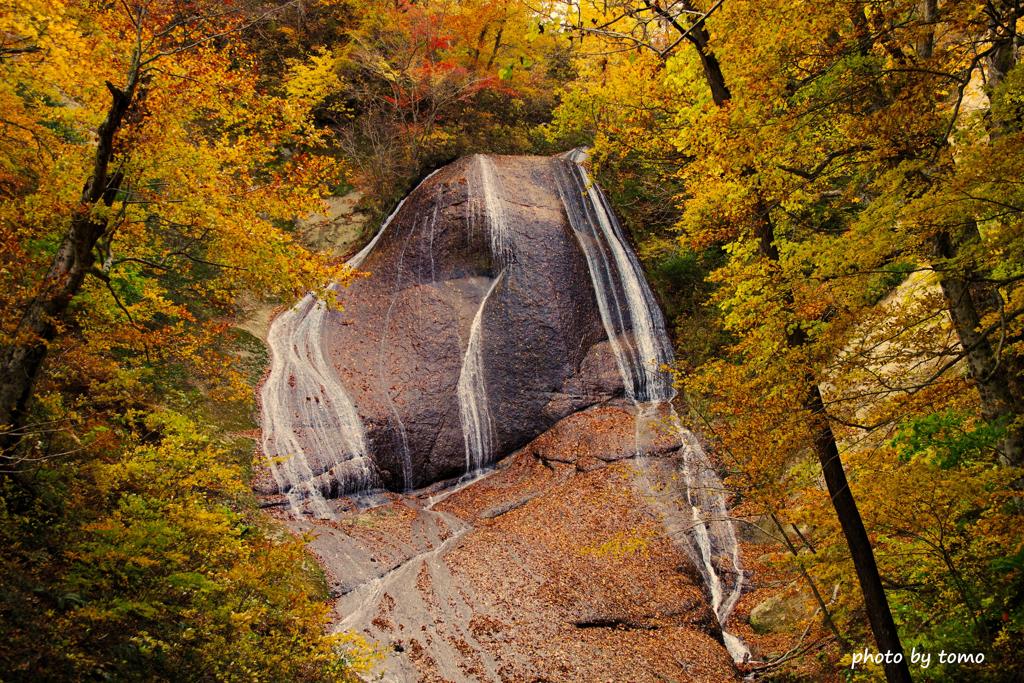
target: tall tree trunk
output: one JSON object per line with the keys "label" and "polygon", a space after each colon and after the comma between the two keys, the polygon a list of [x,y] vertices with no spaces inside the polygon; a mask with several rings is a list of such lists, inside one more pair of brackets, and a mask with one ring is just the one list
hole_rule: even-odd
{"label": "tall tree trunk", "polygon": [[932,57],[934,49],[934,24],[937,18],[938,4],[937,0],[921,0],[920,5],[922,29],[917,42],[916,51],[919,58],[928,59]]}
{"label": "tall tree trunk", "polygon": [[[902,655],[899,662],[890,662],[883,665],[888,683],[910,683],[911,678],[899,635],[886,596],[870,541],[848,482],[836,439],[829,422],[817,379],[809,372],[803,379],[806,394],[802,406],[812,420],[813,446],[826,482],[826,486],[854,564],[872,633],[879,651]],[[774,228],[766,207],[760,200],[756,211],[760,217],[756,233],[759,256],[777,264],[780,254],[774,238]],[[798,327],[787,335],[787,347],[797,348],[808,342],[804,330]],[[793,304],[792,292],[788,290],[783,295],[788,306]]]}
{"label": "tall tree trunk", "polygon": [[[1014,377],[1018,368],[1000,355],[982,330],[981,318],[1002,295],[995,286],[972,284],[980,281],[973,266],[954,264],[964,247],[979,243],[982,239],[976,222],[972,220],[962,225],[956,233],[943,229],[933,239],[939,283],[957,336],[967,358],[970,375],[978,390],[981,402],[981,414],[984,419],[1004,423],[1006,432],[999,445],[1000,459],[1005,466],[1024,466],[1024,399]],[[991,43],[991,51],[986,59],[989,91],[997,87],[1016,62],[1016,23],[1021,11],[1017,0],[991,0],[986,6],[989,23],[988,39]],[[995,140],[1008,131],[998,125],[990,125],[989,130],[990,139]]]}
{"label": "tall tree trunk", "polygon": [[989,39],[992,45],[986,60],[987,72],[987,83],[990,90],[999,86],[1009,71],[1016,64],[1016,44],[1017,38],[1016,27],[1021,11],[1020,0],[988,0],[985,10],[989,21]]}
{"label": "tall tree trunk", "polygon": [[5,430],[0,437],[0,450],[6,451],[19,443],[26,409],[49,346],[56,336],[60,319],[64,316],[73,297],[79,292],[86,276],[94,263],[93,249],[108,227],[108,219],[94,214],[93,210],[100,202],[109,207],[113,203],[121,181],[121,174],[109,172],[114,153],[114,139],[134,101],[138,84],[138,67],[133,67],[126,90],[120,90],[108,82],[112,100],[105,119],[98,129],[98,137],[92,172],[83,189],[79,205],[71,218],[69,228],[33,298],[27,303],[20,319],[7,344],[0,348],[0,428]]}
{"label": "tall tree trunk", "polygon": [[[692,44],[696,50],[701,63],[705,79],[710,89],[715,106],[721,107],[731,99],[731,93],[728,87],[719,61],[709,47],[710,37],[706,27],[706,18],[702,16],[695,24],[687,28],[680,23],[677,18],[673,16],[656,2],[645,1],[645,5],[673,27],[678,33]],[[687,12],[693,14],[700,14],[689,0],[686,0],[679,5]]]}
{"label": "tall tree trunk", "polygon": [[486,67],[488,70],[492,68],[502,44],[503,33],[506,25],[506,20],[502,19],[499,23],[495,35],[491,53],[488,59]]}
{"label": "tall tree trunk", "polygon": [[889,662],[884,665],[886,679],[891,683],[908,683],[912,680],[901,643],[880,577],[871,543],[849,485],[834,434],[828,421],[819,387],[812,379],[809,383],[808,395],[804,405],[814,420],[814,448],[824,475],[826,485],[854,563],[868,618],[879,652],[901,653],[900,662]]}
{"label": "tall tree trunk", "polygon": [[706,80],[710,88],[714,103],[720,107],[731,99],[731,93],[726,85],[720,64],[714,54],[707,47],[708,37],[707,32],[703,29],[694,30],[693,41],[698,53]]}
{"label": "tall tree trunk", "polygon": [[[808,375],[804,380],[807,392],[803,405],[813,420],[814,448],[824,475],[829,493],[854,563],[871,629],[879,651],[901,654],[900,662],[885,664],[885,674],[889,683],[911,683],[911,677],[897,629],[887,599],[875,559],[872,546],[848,483],[836,440],[828,420],[816,378]],[[706,60],[708,35],[702,19],[687,35],[698,50],[705,76],[716,105],[721,106],[732,97],[716,59]],[[779,261],[780,254],[775,243],[774,230],[767,207],[759,197],[756,210],[760,219],[756,228],[759,256],[775,263]],[[787,337],[787,344],[793,348],[807,342],[803,330],[799,329]],[[787,301],[792,305],[792,293],[786,291]],[[693,9],[688,1],[683,7]]]}
{"label": "tall tree trunk", "polygon": [[[1024,466],[1024,401],[1014,393],[1013,367],[1000,357],[982,330],[980,309],[970,282],[970,273],[962,274],[940,266],[938,270],[940,286],[955,330],[966,357],[970,374],[980,394],[982,418],[1006,424],[1006,432],[999,446],[1001,461],[1007,466]],[[961,246],[947,231],[941,231],[934,239],[936,257],[947,263],[956,257]],[[988,289],[993,297],[1000,296],[997,290]],[[974,227],[974,239],[980,239]]]}
{"label": "tall tree trunk", "polygon": [[[716,106],[721,107],[731,99],[731,93],[728,87],[718,59],[709,48],[710,37],[706,27],[706,19],[702,18],[691,27],[686,35],[697,51],[705,78],[711,92],[713,100]],[[684,8],[690,11],[696,11],[690,1],[686,0],[683,4]]]}

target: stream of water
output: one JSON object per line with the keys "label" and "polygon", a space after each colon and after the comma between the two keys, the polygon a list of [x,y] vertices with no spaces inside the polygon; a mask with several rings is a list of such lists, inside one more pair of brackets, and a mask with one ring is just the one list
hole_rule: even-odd
{"label": "stream of water", "polygon": [[[735,532],[725,504],[724,487],[706,453],[691,432],[684,428],[671,402],[676,393],[669,374],[662,368],[673,361],[673,353],[662,315],[643,273],[639,260],[625,239],[620,225],[600,188],[592,182],[583,165],[587,155],[580,149],[567,154],[556,171],[559,192],[571,226],[586,258],[602,321],[623,379],[627,396],[634,402],[637,422],[637,455],[647,452],[644,435],[656,431],[655,423],[665,423],[680,438],[687,503],[689,507],[689,552],[702,576],[728,650],[735,661],[744,661],[751,655],[742,641],[724,628],[743,589],[743,575]],[[722,568],[715,556],[727,558],[732,567]]]}
{"label": "stream of water", "polygon": [[497,274],[481,301],[473,319],[457,385],[457,397],[466,456],[466,477],[471,477],[494,460],[495,425],[487,389],[483,321],[485,307],[515,258],[514,237],[507,216],[499,178],[492,159],[484,155],[474,155],[473,168],[467,179],[467,198],[472,208],[468,216],[475,225],[483,217],[483,227],[487,231],[493,269]]}
{"label": "stream of water", "polygon": [[[261,446],[279,490],[287,496],[294,514],[302,514],[305,505],[318,518],[331,519],[335,517],[324,495],[332,490],[361,491],[377,484],[372,461],[369,454],[365,428],[353,401],[324,355],[322,339],[329,308],[311,292],[294,306],[275,318],[268,331],[267,342],[270,352],[270,371],[260,390],[262,439]],[[404,204],[404,198],[386,219],[373,239],[346,263],[358,269],[376,245]],[[314,454],[331,457],[330,467],[314,473]],[[332,284],[328,290],[337,292],[337,286]]]}

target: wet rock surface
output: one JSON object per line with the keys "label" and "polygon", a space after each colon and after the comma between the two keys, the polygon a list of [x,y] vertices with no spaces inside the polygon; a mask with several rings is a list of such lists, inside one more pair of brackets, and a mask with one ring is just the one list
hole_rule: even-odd
{"label": "wet rock surface", "polygon": [[259,479],[264,505],[307,539],[330,575],[337,629],[362,632],[386,651],[381,681],[731,681],[750,662],[749,629],[732,616],[744,601],[745,575],[716,464],[682,423],[673,404],[671,345],[653,295],[606,198],[588,178],[578,151],[557,158],[477,156],[455,162],[424,180],[350,264],[371,274],[336,294],[344,310],[335,312],[309,296],[277,318],[267,335],[273,363],[261,390],[262,448],[273,477]]}
{"label": "wet rock surface", "polygon": [[[457,393],[472,322],[489,288],[495,287],[482,313],[483,374],[494,427],[492,459],[507,455],[567,415],[622,393],[622,383],[602,325],[586,264],[565,215],[553,177],[554,167],[564,160],[532,157],[487,157],[494,166],[489,184],[481,176],[481,158],[471,157],[452,163],[425,181],[407,199],[360,267],[372,274],[338,293],[344,311],[330,313],[324,327],[323,350],[360,412],[380,484],[395,490],[422,485],[466,471],[466,452]],[[493,241],[496,229],[504,230],[508,253],[496,253]],[[311,466],[315,475],[331,467],[329,457],[318,462],[314,453]],[[495,228],[495,203],[503,225]]]}

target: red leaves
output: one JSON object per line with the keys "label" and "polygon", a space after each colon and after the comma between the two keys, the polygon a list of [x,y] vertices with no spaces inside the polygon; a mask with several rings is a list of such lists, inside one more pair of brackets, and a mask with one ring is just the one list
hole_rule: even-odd
{"label": "red leaves", "polygon": [[454,40],[453,36],[447,35],[442,36],[435,36],[428,42],[430,51],[446,50],[451,48]]}

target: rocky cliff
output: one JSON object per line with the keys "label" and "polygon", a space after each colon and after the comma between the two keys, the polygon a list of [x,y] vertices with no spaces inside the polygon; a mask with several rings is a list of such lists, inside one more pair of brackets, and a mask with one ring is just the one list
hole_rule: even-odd
{"label": "rocky cliff", "polygon": [[[574,412],[625,393],[614,347],[635,347],[624,324],[609,339],[583,238],[570,222],[563,189],[575,163],[563,158],[477,156],[457,161],[427,178],[402,204],[367,249],[351,263],[372,275],[337,293],[342,312],[328,310],[311,298],[279,318],[269,336],[276,363],[263,392],[265,450],[270,457],[290,459],[278,469],[281,488],[307,496],[331,496],[377,486],[403,491],[491,464]],[[600,258],[615,259],[609,248]]]}

